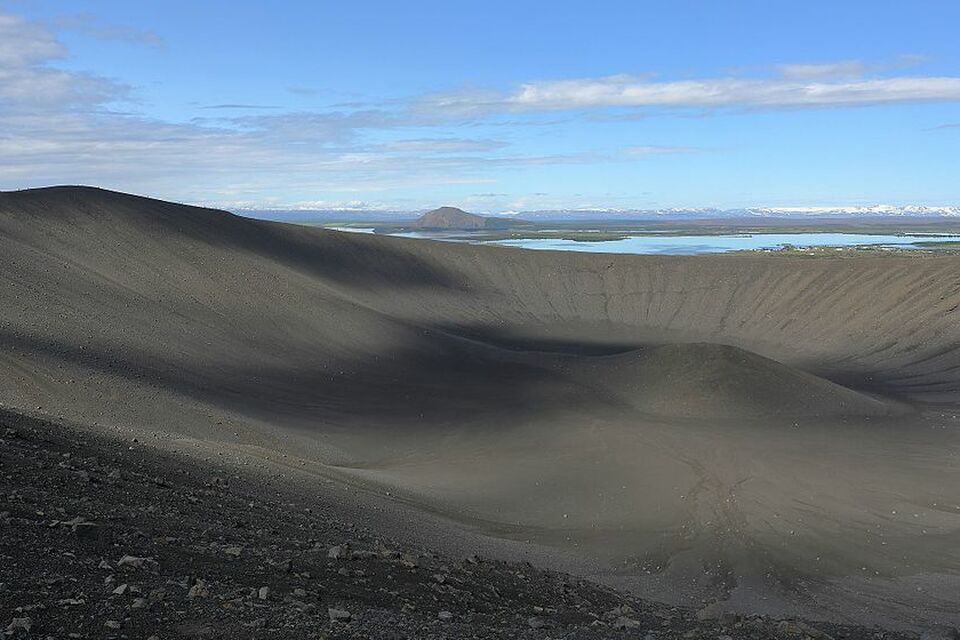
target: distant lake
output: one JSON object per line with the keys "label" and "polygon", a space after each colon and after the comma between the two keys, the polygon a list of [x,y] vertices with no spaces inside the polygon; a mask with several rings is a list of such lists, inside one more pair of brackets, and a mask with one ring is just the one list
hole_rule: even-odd
{"label": "distant lake", "polygon": [[[945,242],[960,242],[960,235],[938,234],[901,234],[821,233],[760,233],[717,235],[636,235],[614,240],[586,241],[555,238],[526,238],[499,240],[484,240],[482,233],[473,238],[468,232],[449,233],[418,232],[391,233],[395,236],[477,244],[496,245],[538,250],[556,250],[601,253],[636,254],[678,254],[717,253],[748,250],[775,250],[790,246],[801,248],[826,247],[883,246],[905,249],[921,248],[917,243],[926,241]],[[336,227],[337,230],[373,234],[373,228],[351,227]]]}
{"label": "distant lake", "polygon": [[622,239],[594,242],[558,239],[523,239],[491,241],[486,244],[545,250],[549,249],[601,253],[650,254],[683,254],[714,253],[747,250],[773,250],[791,246],[803,248],[814,247],[886,246],[905,248],[918,248],[917,242],[927,241],[948,242],[960,242],[960,235],[883,235],[844,233],[794,233],[790,234],[739,234],[735,235],[633,236]]}

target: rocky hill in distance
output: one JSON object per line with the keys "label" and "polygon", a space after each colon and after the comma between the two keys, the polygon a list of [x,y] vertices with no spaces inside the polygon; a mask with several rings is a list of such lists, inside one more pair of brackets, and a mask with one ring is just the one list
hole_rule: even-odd
{"label": "rocky hill in distance", "polygon": [[444,206],[427,212],[417,219],[413,226],[424,229],[447,230],[505,229],[515,225],[515,221],[506,219],[483,216],[466,212],[459,208],[448,206]]}

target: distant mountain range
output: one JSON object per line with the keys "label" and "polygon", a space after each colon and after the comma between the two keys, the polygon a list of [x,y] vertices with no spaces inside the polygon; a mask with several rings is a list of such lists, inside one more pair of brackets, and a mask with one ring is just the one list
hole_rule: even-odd
{"label": "distant mountain range", "polygon": [[[539,221],[614,220],[699,219],[764,218],[917,217],[960,217],[960,206],[888,205],[869,206],[807,207],[761,207],[730,209],[708,208],[616,209],[587,208],[538,210],[492,213],[477,216],[452,207],[442,207],[426,214],[418,211],[343,209],[292,210],[276,209],[265,210],[249,209],[235,210],[238,214],[257,218],[299,222],[312,221],[321,222],[358,221],[399,223],[408,222],[417,227],[417,220],[436,211],[452,210],[481,219]],[[462,228],[477,228],[461,220]]]}
{"label": "distant mountain range", "polygon": [[676,219],[779,218],[854,217],[906,216],[925,217],[960,217],[960,206],[944,207],[875,205],[867,207],[763,207],[733,209],[701,208],[627,209],[579,209],[524,211],[513,214],[526,220],[610,220]]}
{"label": "distant mountain range", "polygon": [[828,215],[877,216],[932,216],[936,217],[945,216],[960,216],[960,206],[935,207],[919,205],[898,206],[888,205],[876,205],[867,207],[808,207],[756,208],[744,210],[752,215],[767,216],[791,216],[795,215],[820,216]]}

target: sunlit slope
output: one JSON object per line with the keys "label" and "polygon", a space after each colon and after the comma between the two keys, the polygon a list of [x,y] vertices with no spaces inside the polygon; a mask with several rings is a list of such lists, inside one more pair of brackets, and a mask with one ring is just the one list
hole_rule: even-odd
{"label": "sunlit slope", "polygon": [[712,343],[683,343],[651,347],[600,358],[579,358],[574,361],[579,369],[577,377],[586,384],[594,382],[637,410],[658,416],[727,418],[772,417],[806,417],[877,416],[898,412],[897,404],[848,389],[832,382],[736,347]]}

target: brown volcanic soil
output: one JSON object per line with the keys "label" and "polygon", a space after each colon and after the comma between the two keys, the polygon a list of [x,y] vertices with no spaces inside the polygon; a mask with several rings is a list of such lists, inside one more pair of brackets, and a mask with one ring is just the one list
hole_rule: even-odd
{"label": "brown volcanic soil", "polygon": [[595,579],[715,614],[727,610],[789,614],[910,627],[960,623],[956,597],[960,583],[960,411],[960,259],[953,257],[790,258],[759,255],[666,257],[539,252],[350,234],[244,219],[229,214],[86,188],[55,188],[0,194],[0,397],[5,404],[166,447],[190,446],[292,466],[307,474],[389,492],[397,509],[451,518],[464,531],[557,549],[557,563],[576,556]]}

